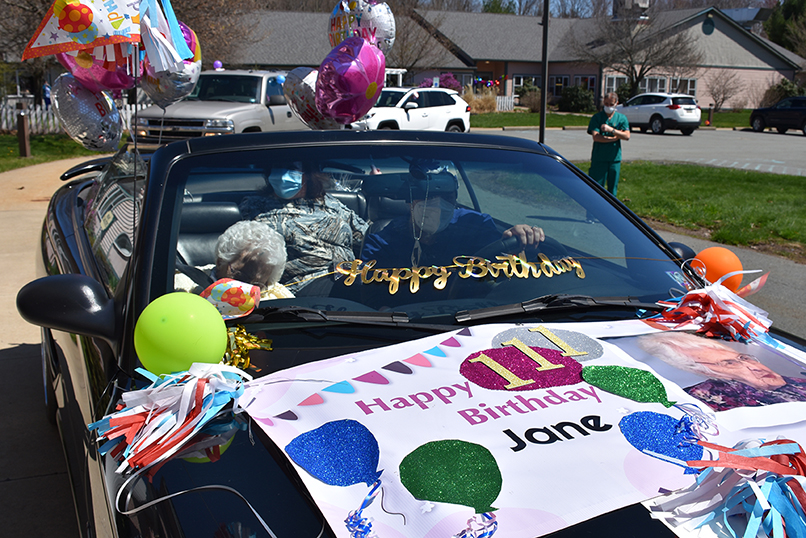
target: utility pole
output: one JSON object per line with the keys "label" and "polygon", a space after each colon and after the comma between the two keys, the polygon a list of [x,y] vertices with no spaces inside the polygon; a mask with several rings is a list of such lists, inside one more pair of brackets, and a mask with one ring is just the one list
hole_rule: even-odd
{"label": "utility pole", "polygon": [[542,29],[543,33],[542,40],[542,77],[541,100],[540,118],[539,141],[541,144],[545,142],[545,129],[547,101],[548,73],[548,37],[549,15],[549,0],[544,0],[542,20]]}

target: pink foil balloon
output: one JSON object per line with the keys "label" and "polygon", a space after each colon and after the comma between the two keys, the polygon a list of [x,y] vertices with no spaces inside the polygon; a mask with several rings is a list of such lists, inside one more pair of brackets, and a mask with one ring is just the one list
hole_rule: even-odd
{"label": "pink foil balloon", "polygon": [[103,66],[105,62],[94,57],[91,51],[81,51],[75,56],[64,53],[59,53],[55,55],[60,64],[69,72],[86,88],[92,92],[99,92],[105,90],[123,90],[133,88],[135,84],[134,74],[128,74],[126,66],[114,66],[112,71]]}
{"label": "pink foil balloon", "polygon": [[345,40],[334,48],[323,61],[318,71],[315,100],[316,106],[323,116],[331,118],[342,124],[348,124],[364,116],[377,101],[385,81],[385,58],[382,51],[361,37],[352,37]]}
{"label": "pink foil balloon", "polygon": [[322,115],[316,107],[315,100],[315,91],[318,72],[314,69],[307,67],[298,67],[287,73],[283,88],[288,104],[293,113],[308,127],[315,130],[328,130],[341,129],[342,125],[335,120]]}

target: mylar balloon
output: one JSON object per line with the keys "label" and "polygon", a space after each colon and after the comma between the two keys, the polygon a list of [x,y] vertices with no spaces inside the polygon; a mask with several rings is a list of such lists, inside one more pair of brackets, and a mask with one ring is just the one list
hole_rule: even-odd
{"label": "mylar balloon", "polygon": [[329,24],[329,40],[332,48],[346,39],[353,36],[362,38],[381,49],[384,53],[388,53],[394,44],[396,29],[394,17],[390,8],[386,3],[377,3],[373,1],[357,0],[340,0],[331,14]]}
{"label": "mylar balloon", "polygon": [[74,140],[87,149],[96,151],[109,152],[117,150],[122,134],[122,121],[118,110],[112,98],[104,92],[92,92],[79,83],[72,74],[66,73],[59,76],[53,84],[51,93],[54,110],[65,132]]}
{"label": "mylar balloon", "polygon": [[[704,271],[705,278],[713,284],[726,274],[737,271],[742,271],[743,267],[741,262],[737,255],[728,249],[723,247],[709,247],[699,252],[696,256],[690,263],[695,270]],[[740,286],[742,279],[742,275],[738,274],[728,278],[722,282],[722,285],[735,292]]]}
{"label": "mylar balloon", "polygon": [[126,65],[117,65],[93,56],[90,51],[83,50],[75,54],[59,53],[55,55],[60,64],[66,69],[87,89],[94,92],[106,90],[125,90],[135,87],[135,78],[132,73],[128,73]]}
{"label": "mylar balloon", "polygon": [[400,479],[408,491],[417,499],[458,504],[473,507],[478,514],[497,510],[490,505],[500,494],[502,483],[502,477],[496,461],[488,449],[480,445],[460,440],[442,440],[427,443],[419,447],[405,457],[400,464]]}
{"label": "mylar balloon", "polygon": [[380,49],[371,45],[364,39],[357,37],[352,37],[347,39],[333,49],[324,60],[320,66],[317,79],[315,100],[317,108],[323,115],[343,124],[348,124],[364,116],[377,101],[384,84],[385,74],[385,58]]}
{"label": "mylar balloon", "polygon": [[259,305],[261,293],[258,286],[228,278],[224,278],[216,281],[200,293],[201,297],[207,299],[217,310],[224,320],[235,319],[251,313],[254,308]]}
{"label": "mylar balloon", "polygon": [[194,363],[219,363],[223,357],[227,344],[227,332],[225,324],[220,314],[212,304],[200,296],[184,292],[174,292],[159,297],[145,308],[136,323],[134,334],[134,343],[137,354],[144,367],[156,375],[185,371]]}
{"label": "mylar balloon", "polygon": [[288,73],[283,84],[283,91],[289,106],[293,113],[306,125],[311,129],[318,130],[341,129],[341,124],[333,119],[324,117],[316,107],[315,98],[315,91],[318,71],[308,67],[298,67]]}
{"label": "mylar balloon", "polygon": [[194,55],[192,59],[183,61],[182,66],[178,71],[161,71],[157,72],[149,60],[148,56],[145,57],[143,71],[144,75],[140,84],[143,90],[155,104],[164,109],[171,104],[180,100],[189,94],[197,83],[201,70],[201,49],[195,32],[179,21],[180,28],[187,44]]}
{"label": "mylar balloon", "polygon": [[377,471],[379,459],[379,449],[377,441],[373,435],[367,428],[357,421],[348,419],[326,423],[320,427],[300,435],[291,441],[284,449],[292,460],[314,477],[328,485],[347,486],[364,482],[370,487],[380,476],[383,471]]}

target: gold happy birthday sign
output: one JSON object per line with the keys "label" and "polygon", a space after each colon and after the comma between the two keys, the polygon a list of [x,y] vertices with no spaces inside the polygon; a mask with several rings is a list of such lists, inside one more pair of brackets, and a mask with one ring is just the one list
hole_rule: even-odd
{"label": "gold happy birthday sign", "polygon": [[510,254],[496,257],[497,262],[474,256],[460,256],[453,258],[454,265],[448,266],[435,266],[403,268],[375,268],[376,260],[371,260],[365,263],[361,260],[342,262],[336,268],[337,272],[347,277],[343,283],[350,287],[359,277],[363,284],[388,282],[390,295],[398,291],[400,282],[408,280],[411,293],[416,293],[420,288],[420,281],[433,278],[433,288],[440,290],[444,289],[450,276],[457,273],[460,278],[482,278],[488,275],[495,279],[501,276],[508,278],[537,278],[544,276],[548,278],[568,272],[574,271],[578,278],[585,279],[585,273],[579,262],[570,257],[552,261],[542,253],[538,254],[540,262],[527,262],[524,251],[517,255]]}

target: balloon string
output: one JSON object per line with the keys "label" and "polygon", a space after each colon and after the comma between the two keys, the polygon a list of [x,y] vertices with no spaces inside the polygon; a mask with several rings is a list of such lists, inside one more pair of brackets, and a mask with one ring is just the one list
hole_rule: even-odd
{"label": "balloon string", "polygon": [[468,527],[459,533],[453,536],[453,538],[489,538],[497,531],[498,525],[495,514],[491,512],[486,512],[481,514],[476,514],[471,518],[467,522]]}
{"label": "balloon string", "polygon": [[372,518],[366,518],[361,516],[364,509],[371,505],[380,491],[381,481],[379,478],[372,486],[368,494],[367,494],[358,510],[351,511],[345,521],[346,528],[350,533],[351,538],[368,538],[372,531]]}

